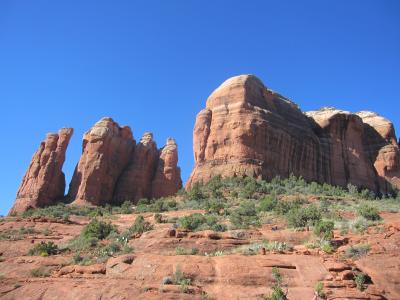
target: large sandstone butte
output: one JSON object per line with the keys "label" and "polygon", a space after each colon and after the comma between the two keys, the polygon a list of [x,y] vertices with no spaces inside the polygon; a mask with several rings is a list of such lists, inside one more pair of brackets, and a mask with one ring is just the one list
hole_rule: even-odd
{"label": "large sandstone butte", "polygon": [[66,150],[73,132],[73,128],[62,128],[58,133],[51,133],[47,134],[46,139],[40,144],[39,149],[35,152],[17,193],[16,199],[14,204],[9,213],[17,213],[22,212],[30,208],[35,208],[49,205],[63,198],[65,189],[65,177],[62,171],[62,167],[65,160]]}
{"label": "large sandstone butte", "polygon": [[323,182],[344,187],[350,183],[361,188],[367,188],[376,192],[385,193],[389,192],[394,188],[400,189],[400,161],[399,148],[392,123],[382,117],[370,112],[352,113],[331,108],[327,108],[307,113],[303,113],[295,103],[277,93],[267,89],[259,79],[252,75],[242,75],[228,79],[209,96],[206,103],[206,108],[198,113],[194,129],[193,138],[195,165],[186,187],[196,182],[206,182],[216,174],[224,177],[237,176],[250,176],[269,180],[276,176],[287,177],[291,174],[304,177],[308,181]]}
{"label": "large sandstone butte", "polygon": [[[90,204],[94,205],[117,204],[127,201],[134,202],[142,198],[168,196],[176,193],[181,187],[180,171],[177,165],[177,149],[175,143],[174,153],[176,160],[170,160],[166,171],[164,167],[164,159],[165,155],[163,150],[158,150],[151,133],[145,133],[139,143],[135,142],[130,128],[126,126],[121,127],[110,118],[103,118],[98,122],[84,135],[82,155],[74,173],[70,186],[68,197],[75,204]],[[170,181],[160,179],[160,175],[171,173],[175,176],[169,177]]]}

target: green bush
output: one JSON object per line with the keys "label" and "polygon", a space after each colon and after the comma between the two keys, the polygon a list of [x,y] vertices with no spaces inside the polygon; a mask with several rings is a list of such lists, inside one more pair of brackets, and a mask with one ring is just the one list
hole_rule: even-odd
{"label": "green bush", "polygon": [[362,273],[359,273],[355,275],[354,280],[356,284],[358,290],[359,289],[361,291],[365,290],[366,286],[365,285],[367,279],[366,275]]}
{"label": "green bush", "polygon": [[98,219],[92,219],[90,223],[84,227],[84,228],[81,234],[84,238],[89,239],[93,238],[101,240],[106,238],[111,232],[117,231],[116,227],[111,224],[112,223],[107,223],[103,221],[99,221]]}
{"label": "green bush", "polygon": [[232,225],[236,228],[247,228],[250,226],[260,226],[260,221],[258,217],[257,216],[257,211],[255,206],[254,201],[243,201],[238,208],[231,210],[230,214],[229,219]]}
{"label": "green bush", "polygon": [[182,217],[178,219],[178,222],[181,227],[186,230],[190,230],[193,231],[197,229],[202,225],[206,223],[206,219],[204,215],[197,213],[191,215]]}
{"label": "green bush", "polygon": [[274,210],[278,203],[278,202],[277,198],[270,195],[266,195],[268,196],[263,197],[260,201],[258,209],[260,211],[270,211]]}
{"label": "green bush", "polygon": [[209,213],[220,214],[225,208],[225,203],[220,199],[211,199],[207,201],[206,201],[204,205],[205,211]]}
{"label": "green bush", "polygon": [[195,183],[192,187],[187,193],[187,199],[190,200],[199,201],[205,199],[206,197],[204,194],[202,190],[202,185],[201,187],[200,183]]}
{"label": "green bush", "polygon": [[56,245],[51,241],[47,242],[42,242],[35,245],[28,251],[28,255],[36,255],[45,256],[54,255],[58,253],[58,246]]}
{"label": "green bush", "polygon": [[288,222],[289,226],[297,228],[309,226],[307,225],[314,225],[321,220],[321,213],[318,207],[313,204],[310,205],[301,207],[297,207],[292,209],[286,214],[286,218]]}
{"label": "green bush", "polygon": [[314,233],[321,238],[327,240],[332,239],[333,237],[334,222],[332,221],[325,220],[321,220],[315,225],[314,229]]}
{"label": "green bush", "polygon": [[149,222],[145,221],[143,216],[139,215],[135,220],[134,224],[130,227],[129,231],[131,234],[135,234],[136,233],[141,234],[147,231],[149,231],[153,229],[153,227]]}
{"label": "green bush", "polygon": [[370,205],[364,204],[363,204],[359,206],[358,210],[358,214],[368,220],[372,221],[376,221],[381,219],[381,217],[379,215],[379,211],[374,207]]}

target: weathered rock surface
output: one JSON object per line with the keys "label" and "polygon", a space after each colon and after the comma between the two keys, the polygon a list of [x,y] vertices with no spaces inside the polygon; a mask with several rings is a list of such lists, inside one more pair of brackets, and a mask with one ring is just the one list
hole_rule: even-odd
{"label": "weathered rock surface", "polygon": [[[159,151],[151,133],[146,132],[137,145],[133,138],[131,130],[128,126],[121,127],[110,118],[103,118],[98,122],[84,135],[83,152],[70,185],[69,197],[76,204],[86,204],[103,205],[109,203],[121,203],[125,201],[136,201],[142,198],[147,198],[174,195],[181,187],[180,171],[177,165],[178,156],[176,144],[171,142],[163,150]],[[161,177],[164,173],[165,178]]]}
{"label": "weathered rock surface", "polygon": [[304,177],[308,181],[324,182],[335,185],[345,186],[350,183],[361,188],[366,188],[379,192],[386,193],[392,191],[392,186],[400,188],[399,148],[392,123],[374,113],[362,112],[355,114],[330,108],[304,113],[290,100],[266,88],[260,80],[252,75],[242,75],[228,79],[207,98],[206,108],[197,115],[193,136],[195,166],[186,187],[189,187],[195,182],[206,182],[215,175],[230,176],[250,176],[269,180],[276,176],[287,177],[291,174]]}
{"label": "weathered rock surface", "polygon": [[151,184],[158,161],[158,152],[156,143],[154,142],[152,133],[146,132],[141,139],[141,140],[137,145],[129,163],[120,177],[116,189],[114,196],[114,201],[120,203],[126,201],[132,201],[144,198],[151,198]]}
{"label": "weathered rock surface", "polygon": [[109,203],[113,197],[114,188],[119,177],[131,158],[135,143],[131,130],[128,126],[121,127],[110,118],[103,118],[93,126],[83,137],[83,149],[82,154],[75,171],[70,186],[69,197],[74,200],[75,204],[88,204],[100,205]]}
{"label": "weathered rock surface", "polygon": [[178,152],[177,145],[174,139],[168,138],[165,146],[161,150],[157,168],[152,184],[152,197],[157,198],[163,197],[174,194],[182,187],[182,183],[181,178],[180,169],[177,165],[178,159]]}
{"label": "weathered rock surface", "polygon": [[33,156],[28,169],[23,179],[17,194],[15,202],[9,213],[17,213],[22,212],[30,208],[35,208],[50,205],[64,197],[65,187],[65,177],[62,171],[62,167],[65,160],[66,150],[73,132],[73,128],[64,128],[59,130],[58,134],[54,133],[47,134],[46,139],[40,144],[39,148]]}

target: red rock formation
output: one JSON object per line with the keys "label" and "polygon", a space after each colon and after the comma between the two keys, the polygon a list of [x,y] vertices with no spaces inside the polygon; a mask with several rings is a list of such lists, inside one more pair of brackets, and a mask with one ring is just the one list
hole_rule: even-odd
{"label": "red rock formation", "polygon": [[145,132],[141,140],[137,145],[128,166],[124,170],[120,177],[114,193],[114,202],[120,203],[126,201],[135,201],[144,198],[151,198],[152,180],[154,176],[158,161],[158,152],[156,144],[153,140],[153,133]]}
{"label": "red rock formation", "polygon": [[131,130],[128,126],[121,127],[110,118],[103,118],[92,127],[83,137],[83,148],[82,155],[74,173],[70,186],[69,195],[70,199],[74,200],[74,204],[88,204],[101,205],[112,202],[113,194],[116,183],[119,177],[131,158],[135,143]]}
{"label": "red rock formation", "polygon": [[310,117],[320,126],[319,135],[321,138],[321,143],[325,143],[326,149],[329,154],[329,164],[330,168],[328,169],[329,183],[334,185],[345,186],[349,183],[360,187],[367,188],[374,191],[378,189],[375,174],[369,158],[364,146],[364,125],[360,117],[349,112],[332,109],[325,109],[306,113]]}
{"label": "red rock formation", "polygon": [[188,182],[188,186],[197,181],[207,181],[215,175],[230,176],[252,176],[258,178],[271,178],[277,176],[288,176],[292,173],[303,176],[308,180],[314,180],[322,167],[317,159],[320,147],[319,140],[310,127],[308,118],[304,116],[297,106],[289,100],[265,88],[261,81],[254,76],[246,75],[230,78],[211,94],[207,101],[206,108],[198,114],[194,130],[193,141],[194,145],[195,167]]}
{"label": "red rock formation", "polygon": [[365,142],[367,149],[379,178],[379,185],[383,191],[390,191],[393,185],[394,186],[400,189],[400,157],[399,144],[398,146],[393,124],[386,119],[374,113],[363,111],[356,114],[361,117],[364,123],[366,135]]}
{"label": "red rock formation", "polygon": [[19,213],[31,208],[43,207],[54,203],[64,197],[65,187],[65,177],[62,168],[65,158],[66,150],[73,132],[73,128],[64,128],[59,130],[58,134],[54,133],[49,133],[44,141],[40,144],[39,148],[33,156],[28,169],[23,179],[20,187],[17,193],[16,200],[9,213]]}
{"label": "red rock formation", "polygon": [[177,145],[174,139],[168,138],[165,146],[161,150],[157,168],[152,184],[152,195],[154,198],[158,198],[167,196],[175,194],[182,186],[182,183],[180,173],[180,169],[177,165],[178,161],[178,154]]}
{"label": "red rock formation", "polygon": [[309,181],[315,181],[344,186],[350,183],[359,187],[385,193],[391,190],[392,185],[400,187],[399,151],[392,123],[374,114],[366,113],[353,114],[333,109],[327,109],[303,114],[293,102],[266,88],[259,79],[251,75],[241,75],[227,80],[211,94],[206,103],[206,108],[199,113],[195,124],[193,138],[195,165],[187,185],[188,188],[195,182],[205,182],[215,175],[230,176],[250,176],[258,178],[269,179],[276,176],[287,177],[292,173]]}
{"label": "red rock formation", "polygon": [[[152,133],[146,132],[137,145],[129,127],[121,127],[110,118],[103,118],[98,122],[84,135],[83,152],[70,184],[69,197],[75,204],[91,204],[95,205],[118,204],[128,201],[134,202],[142,198],[168,196],[174,194],[179,190],[180,176],[177,160],[176,144],[167,145],[165,151],[161,151],[161,159],[159,159],[160,154],[154,141]],[[157,170],[166,175],[163,181]],[[160,160],[162,167],[157,165]]]}

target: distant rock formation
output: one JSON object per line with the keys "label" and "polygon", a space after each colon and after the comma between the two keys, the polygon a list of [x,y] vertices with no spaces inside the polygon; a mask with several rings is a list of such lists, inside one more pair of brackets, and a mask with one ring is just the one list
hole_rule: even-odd
{"label": "distant rock formation", "polygon": [[23,212],[30,208],[36,208],[50,205],[63,198],[65,189],[65,177],[62,168],[65,160],[66,150],[73,132],[73,128],[64,128],[59,130],[58,134],[54,133],[47,134],[46,139],[40,144],[39,149],[35,152],[17,193],[16,199],[14,204],[10,211],[11,214]]}
{"label": "distant rock formation", "polygon": [[[169,164],[172,174],[179,174],[171,179],[175,182],[163,182],[158,179],[158,169],[162,168],[159,164],[164,165],[163,160],[155,142],[152,133],[146,132],[137,145],[133,138],[131,130],[128,126],[121,127],[110,118],[103,118],[98,122],[84,135],[82,155],[78,164],[71,182],[68,197],[76,204],[80,205],[85,204],[99,205],[110,204],[119,204],[125,201],[135,202],[139,199],[174,195],[181,186],[180,172],[176,160]],[[163,186],[158,186],[155,181],[159,182]]]}
{"label": "distant rock formation", "polygon": [[61,129],[58,134],[48,134],[45,140],[34,155],[17,194],[16,200],[9,213],[19,213],[31,208],[42,207],[54,204],[59,201],[71,202],[77,205],[94,205],[119,204],[125,201],[135,202],[142,198],[155,198],[173,195],[182,187],[178,162],[177,145],[173,139],[169,139],[166,146],[159,151],[151,133],[145,133],[138,144],[134,140],[131,129],[127,126],[120,127],[113,119],[106,117],[100,120],[88,131],[83,135],[82,154],[73,174],[68,193],[65,198],[65,179],[62,169],[68,144],[73,131],[72,129]]}
{"label": "distant rock formation", "polygon": [[228,79],[207,98],[206,108],[197,115],[193,136],[195,166],[187,184],[188,188],[195,182],[206,182],[215,175],[230,176],[250,176],[261,179],[270,179],[276,176],[287,177],[291,174],[302,177],[309,181],[325,182],[334,185],[345,186],[350,183],[361,188],[367,188],[376,192],[386,193],[391,191],[393,187],[400,188],[400,173],[399,150],[393,126],[389,121],[373,113],[363,112],[355,114],[330,108],[304,113],[290,100],[266,88],[260,80],[252,75],[242,75]]}

